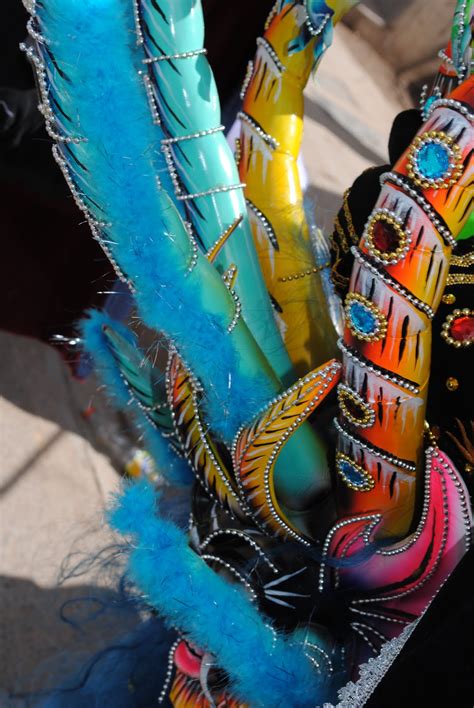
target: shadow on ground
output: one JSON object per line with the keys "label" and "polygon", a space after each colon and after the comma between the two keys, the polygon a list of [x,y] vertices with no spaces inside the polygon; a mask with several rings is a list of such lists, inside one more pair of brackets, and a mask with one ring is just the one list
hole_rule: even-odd
{"label": "shadow on ground", "polygon": [[118,636],[131,631],[137,625],[138,617],[133,608],[123,606],[123,597],[117,593],[92,584],[81,584],[65,587],[43,588],[24,578],[0,576],[0,603],[2,610],[0,621],[0,633],[2,640],[0,651],[1,678],[0,689],[5,695],[29,705],[26,696],[57,686],[67,675],[75,673],[88,659],[108,645]]}

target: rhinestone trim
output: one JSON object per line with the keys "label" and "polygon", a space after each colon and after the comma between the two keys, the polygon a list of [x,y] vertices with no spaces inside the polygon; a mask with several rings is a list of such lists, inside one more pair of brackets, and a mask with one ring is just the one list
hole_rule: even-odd
{"label": "rhinestone trim", "polygon": [[262,139],[268,146],[275,150],[279,148],[280,146],[279,142],[272,136],[265,131],[264,130],[255,119],[253,119],[250,115],[243,111],[238,111],[237,117],[245,123],[249,125]]}
{"label": "rhinestone trim", "polygon": [[178,200],[185,201],[203,197],[212,195],[217,193],[221,193],[239,189],[242,189],[246,187],[246,183],[237,183],[239,184],[216,186],[218,187],[211,188],[205,191],[195,193],[185,194],[178,194],[176,197]]}
{"label": "rhinestone trim", "polygon": [[259,220],[268,237],[270,242],[275,249],[275,250],[279,250],[279,246],[275,232],[271,224],[263,213],[253,202],[246,198],[246,203],[249,208],[255,215]]}
{"label": "rhinestone trim", "polygon": [[166,145],[174,144],[180,142],[208,136],[225,130],[225,127],[223,125],[219,125],[219,126],[205,130],[199,131],[194,133],[178,136],[166,138],[162,139],[161,144]]}
{"label": "rhinestone trim", "polygon": [[252,602],[256,601],[257,597],[255,591],[249,582],[245,579],[243,575],[238,571],[230,564],[218,556],[210,554],[203,554],[200,556],[204,561],[212,563],[216,563],[226,568],[229,572],[233,574],[236,579],[246,588],[250,595],[250,598]]}
{"label": "rhinestone trim", "polygon": [[353,435],[342,426],[336,418],[334,418],[334,422],[337,432],[354,444],[366,450],[370,453],[400,468],[410,472],[416,472],[416,466],[415,464],[397,457],[388,453],[381,449],[371,445],[365,441]]}
{"label": "rhinestone trim", "polygon": [[331,19],[331,14],[328,13],[324,15],[322,20],[318,26],[315,26],[311,19],[308,13],[305,20],[305,25],[309,33],[313,37],[319,37],[323,32],[326,26]]}
{"label": "rhinestone trim", "polygon": [[381,175],[380,180],[381,187],[388,181],[404,189],[409,196],[420,206],[429,218],[435,228],[447,244],[454,248],[457,244],[456,240],[442,220],[441,216],[437,213],[428,201],[415,189],[409,183],[402,175],[392,172],[386,172]]}
{"label": "rhinestone trim", "polygon": [[173,643],[170,649],[168,656],[167,670],[166,673],[163,687],[161,691],[157,700],[157,704],[162,704],[167,696],[171,681],[174,668],[174,656],[177,648],[181,641],[183,641],[181,637]]}
{"label": "rhinestone trim", "polygon": [[374,264],[370,262],[366,256],[356,247],[352,245],[351,251],[357,261],[363,265],[375,275],[380,278],[390,287],[399,293],[410,302],[418,309],[428,316],[429,320],[433,318],[435,314],[432,308],[426,303],[420,300],[412,293],[387,273],[379,268]]}
{"label": "rhinestone trim", "polygon": [[242,101],[243,101],[252,77],[253,72],[254,68],[254,63],[250,59],[247,65],[246,72],[241,88],[239,96]]}
{"label": "rhinestone trim", "polygon": [[440,97],[433,102],[426,113],[426,116],[428,119],[437,108],[444,107],[452,109],[458,112],[468,119],[469,121],[474,122],[474,114],[470,112],[467,106],[460,102],[454,99],[444,98]]}
{"label": "rhinestone trim", "polygon": [[232,535],[242,539],[251,546],[275,574],[279,573],[278,569],[270,560],[262,549],[250,535],[237,529],[228,528],[230,529],[219,529],[210,533],[200,545],[199,548],[200,551],[204,550],[215,538],[225,535]]}
{"label": "rhinestone trim", "polygon": [[258,37],[256,41],[258,47],[264,49],[271,59],[280,73],[284,73],[286,71],[286,67],[284,66],[279,58],[277,53],[273,47],[267,39],[263,37]]}
{"label": "rhinestone trim", "polygon": [[383,370],[371,363],[347,344],[340,338],[337,343],[338,348],[342,351],[342,353],[362,367],[374,373],[378,376],[417,395],[420,393],[420,388],[415,384],[390,372]]}
{"label": "rhinestone trim", "polygon": [[170,61],[178,59],[185,59],[200,55],[208,53],[204,47],[199,49],[193,50],[168,55],[150,56],[142,60],[143,64],[152,64],[157,62],[166,61]]}

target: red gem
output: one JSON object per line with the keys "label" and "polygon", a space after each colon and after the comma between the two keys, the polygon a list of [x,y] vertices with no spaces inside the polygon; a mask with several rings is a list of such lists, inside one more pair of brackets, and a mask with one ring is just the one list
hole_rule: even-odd
{"label": "red gem", "polygon": [[399,247],[401,239],[399,234],[395,228],[391,224],[384,220],[380,219],[374,223],[372,231],[372,242],[376,249],[382,253],[393,253]]}
{"label": "red gem", "polygon": [[461,342],[468,342],[474,339],[474,316],[460,316],[453,320],[450,326],[450,336],[455,340]]}

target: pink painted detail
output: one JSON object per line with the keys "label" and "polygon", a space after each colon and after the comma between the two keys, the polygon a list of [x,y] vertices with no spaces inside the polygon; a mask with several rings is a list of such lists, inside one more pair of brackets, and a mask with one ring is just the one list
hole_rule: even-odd
{"label": "pink painted detail", "polygon": [[357,628],[364,627],[367,635],[389,638],[397,635],[409,621],[419,617],[467,550],[472,522],[468,492],[459,474],[450,459],[436,448],[430,448],[426,454],[424,509],[417,529],[404,540],[382,548],[374,546],[374,553],[358,562],[357,555],[369,550],[375,531],[382,519],[381,513],[363,514],[339,521],[327,537],[325,547],[325,559],[351,559],[354,563],[335,569],[323,561],[320,578],[322,587],[326,589],[331,586],[353,591],[354,595],[350,610]]}
{"label": "pink painted detail", "polygon": [[196,650],[192,650],[190,646],[183,640],[178,645],[175,651],[174,660],[176,667],[184,674],[192,678],[199,679],[201,667],[202,657]]}

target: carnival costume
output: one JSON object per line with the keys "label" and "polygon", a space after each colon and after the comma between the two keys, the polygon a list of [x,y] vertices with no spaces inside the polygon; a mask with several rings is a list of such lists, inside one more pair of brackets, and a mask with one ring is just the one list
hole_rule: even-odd
{"label": "carnival costume", "polygon": [[[24,47],[37,72],[43,111],[58,164],[97,241],[132,292],[141,322],[167,340],[166,375],[144,355],[132,330],[96,311],[83,323],[84,344],[119,405],[131,410],[161,473],[173,485],[189,485],[190,509],[189,531],[184,531],[167,518],[162,495],[149,483],[134,483],[118,498],[110,514],[112,526],[130,539],[128,574],[149,607],[175,631],[164,684],[155,700],[177,706],[320,706],[337,699],[337,690],[358,678],[360,665],[402,643],[469,546],[472,520],[464,473],[437,443],[448,409],[432,422],[427,407],[430,380],[433,325],[440,303],[455,304],[445,287],[461,285],[466,256],[451,256],[471,220],[474,82],[470,74],[472,1],[458,2],[448,54],[449,77],[425,96],[421,124],[380,177],[364,228],[354,229],[348,195],[333,237],[331,253],[306,218],[297,166],[303,123],[303,88],[331,42],[334,27],[356,0],[276,1],[242,87],[241,129],[234,156],[223,135],[217,93],[205,54],[200,3],[190,0],[36,0],[28,28],[35,45]],[[457,356],[473,342],[473,310],[455,307],[442,315],[441,335]],[[336,348],[335,297],[326,279],[331,259],[335,285],[344,296],[344,325]]]}

